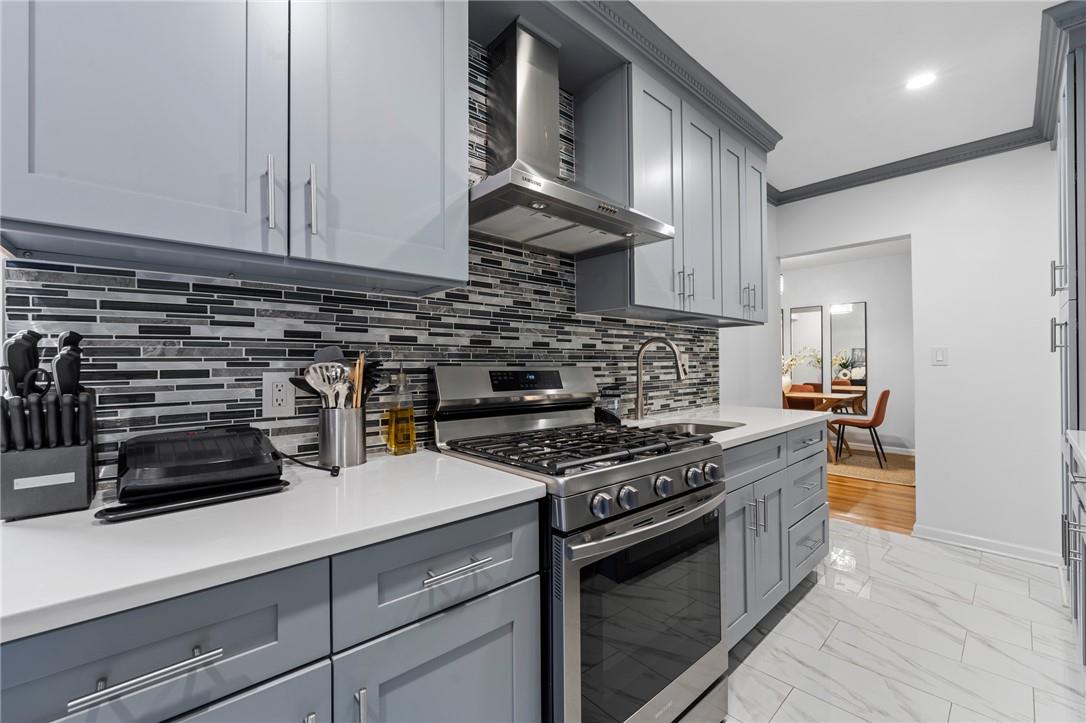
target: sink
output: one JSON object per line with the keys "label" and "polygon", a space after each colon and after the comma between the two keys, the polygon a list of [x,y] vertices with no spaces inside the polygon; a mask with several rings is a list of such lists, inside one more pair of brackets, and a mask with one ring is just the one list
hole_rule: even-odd
{"label": "sink", "polygon": [[698,435],[715,433],[744,426],[744,423],[724,423],[718,424],[687,422],[669,423],[653,425],[650,429],[668,433],[685,433]]}

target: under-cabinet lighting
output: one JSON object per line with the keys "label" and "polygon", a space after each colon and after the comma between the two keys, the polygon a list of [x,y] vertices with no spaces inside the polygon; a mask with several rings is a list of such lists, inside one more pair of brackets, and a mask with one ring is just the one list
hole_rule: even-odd
{"label": "under-cabinet lighting", "polygon": [[834,304],[830,306],[829,314],[833,315],[848,314],[853,312],[853,304],[849,303],[850,304]]}
{"label": "under-cabinet lighting", "polygon": [[925,72],[912,76],[907,80],[906,87],[909,90],[917,90],[928,86],[934,83],[936,79],[935,73],[931,72]]}

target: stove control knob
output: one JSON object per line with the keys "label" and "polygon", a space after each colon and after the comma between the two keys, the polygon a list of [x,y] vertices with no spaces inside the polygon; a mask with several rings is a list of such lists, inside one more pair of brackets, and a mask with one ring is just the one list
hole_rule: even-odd
{"label": "stove control knob", "polygon": [[703,465],[702,470],[705,480],[711,483],[719,482],[723,480],[723,475],[721,467],[719,464],[712,462],[707,462]]}
{"label": "stove control knob", "polygon": [[666,475],[659,475],[654,482],[654,490],[657,496],[662,497],[667,497],[674,493],[674,480],[670,477]]}
{"label": "stove control knob", "polygon": [[605,492],[601,492],[596,494],[592,497],[590,506],[592,514],[596,517],[602,519],[609,517],[613,512],[613,505],[614,499],[611,494]]}
{"label": "stove control knob", "polygon": [[636,488],[630,485],[625,485],[618,491],[618,502],[621,507],[626,510],[630,510],[637,506],[638,502],[639,492]]}
{"label": "stove control knob", "polygon": [[686,482],[689,487],[698,487],[704,484],[705,480],[701,469],[697,467],[691,467],[686,470],[685,475]]}

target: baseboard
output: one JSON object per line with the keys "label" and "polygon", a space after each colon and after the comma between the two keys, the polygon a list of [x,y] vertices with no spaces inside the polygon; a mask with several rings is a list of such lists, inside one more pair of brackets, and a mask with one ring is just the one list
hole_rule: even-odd
{"label": "baseboard", "polygon": [[[901,448],[889,446],[884,444],[883,447],[888,454],[891,453],[915,457],[916,453],[914,449]],[[848,438],[849,446],[873,453],[874,447],[869,443],[864,443]]]}
{"label": "baseboard", "polygon": [[997,554],[1039,564],[1058,567],[1063,563],[1059,552],[1050,552],[1042,549],[1007,543],[983,537],[954,532],[948,530],[915,524],[912,535],[916,537]]}

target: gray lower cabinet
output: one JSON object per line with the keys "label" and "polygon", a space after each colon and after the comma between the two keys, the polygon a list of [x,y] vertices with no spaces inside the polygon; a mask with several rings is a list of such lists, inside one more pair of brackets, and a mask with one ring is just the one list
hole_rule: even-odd
{"label": "gray lower cabinet", "polygon": [[812,454],[791,465],[784,464],[788,433],[725,450],[725,480],[728,490],[724,506],[724,533],[725,641],[729,648],[736,644],[822,560],[828,550],[829,534],[825,483],[826,452]]}
{"label": "gray lower cabinet", "polygon": [[417,2],[296,2],[291,5],[290,60],[291,256],[382,273],[406,274],[460,282],[466,280],[468,250],[467,219],[468,180],[465,153],[467,141],[467,2],[430,0]]}
{"label": "gray lower cabinet", "polygon": [[329,563],[323,559],[5,643],[0,649],[0,680],[4,721],[112,721],[161,720],[182,714],[329,655]]}
{"label": "gray lower cabinet", "polygon": [[332,663],[328,659],[286,675],[180,718],[176,723],[326,723],[332,719]]}
{"label": "gray lower cabinet", "polygon": [[777,604],[788,591],[788,557],[785,492],[788,479],[788,470],[783,470],[753,483],[753,490],[756,518],[754,575],[756,604],[763,614]]}
{"label": "gray lower cabinet", "polygon": [[153,238],[265,254],[286,255],[288,1],[250,2],[40,2],[13,0],[0,3],[2,34],[2,200],[0,212],[2,219]]}
{"label": "gray lower cabinet", "polygon": [[459,721],[477,723],[531,722],[541,720],[540,589],[538,576],[532,576],[515,584],[420,621],[333,657],[333,716],[344,723],[413,723],[419,721]]}
{"label": "gray lower cabinet", "polygon": [[725,498],[724,571],[726,644],[729,648],[739,641],[756,623],[758,618],[754,595],[755,555],[754,522],[755,518],[754,491],[751,485],[740,490],[728,493]]}

